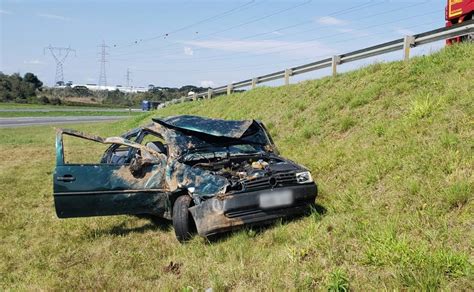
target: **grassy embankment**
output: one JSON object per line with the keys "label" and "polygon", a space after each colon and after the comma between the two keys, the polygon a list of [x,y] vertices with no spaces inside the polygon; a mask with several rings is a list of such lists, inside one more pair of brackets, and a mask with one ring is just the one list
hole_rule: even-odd
{"label": "grassy embankment", "polygon": [[[0,150],[3,156],[0,166],[1,203],[0,208],[0,288],[37,289],[164,289],[201,288],[253,290],[258,289],[325,289],[349,287],[356,290],[401,289],[431,290],[439,288],[447,290],[473,290],[474,194],[474,81],[474,46],[454,46],[432,56],[416,58],[407,63],[376,64],[348,74],[277,88],[259,88],[246,93],[174,106],[158,111],[155,115],[193,114],[232,119],[255,118],[263,120],[270,130],[282,154],[309,167],[321,189],[317,202],[328,211],[288,222],[281,221],[272,227],[260,230],[242,230],[211,244],[199,237],[185,245],[178,244],[170,226],[154,226],[150,221],[129,216],[60,220],[55,217],[51,194],[51,177],[54,164],[54,130],[49,127],[41,127],[0,130]],[[149,119],[136,118],[111,124],[77,125],[79,129],[102,135],[114,135]]]}

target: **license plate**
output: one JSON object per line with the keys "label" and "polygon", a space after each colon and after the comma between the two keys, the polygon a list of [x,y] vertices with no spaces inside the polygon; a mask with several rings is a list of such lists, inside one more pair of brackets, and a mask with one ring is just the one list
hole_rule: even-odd
{"label": "license plate", "polygon": [[276,191],[264,193],[261,194],[259,198],[259,203],[260,207],[264,209],[271,208],[288,206],[292,204],[293,202],[293,194],[291,190],[286,190],[282,191]]}

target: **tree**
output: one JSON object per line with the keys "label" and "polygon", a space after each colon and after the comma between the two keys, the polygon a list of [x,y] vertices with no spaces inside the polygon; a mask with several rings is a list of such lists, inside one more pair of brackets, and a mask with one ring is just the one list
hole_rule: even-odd
{"label": "tree", "polygon": [[23,80],[26,82],[33,84],[35,89],[41,90],[42,86],[43,86],[43,82],[39,80],[37,76],[34,74],[29,72],[24,75]]}
{"label": "tree", "polygon": [[16,73],[11,75],[0,74],[0,101],[7,102],[13,101],[22,103],[29,102],[33,101],[36,96],[36,90],[41,88],[43,84],[35,75],[31,73],[27,73],[22,77]]}
{"label": "tree", "polygon": [[109,104],[127,106],[133,105],[132,104],[128,97],[122,92],[117,89],[113,91],[107,91],[107,96],[104,101],[105,104]]}

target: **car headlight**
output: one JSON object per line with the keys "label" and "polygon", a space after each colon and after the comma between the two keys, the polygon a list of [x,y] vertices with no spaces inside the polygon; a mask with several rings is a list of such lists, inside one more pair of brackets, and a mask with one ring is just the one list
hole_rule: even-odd
{"label": "car headlight", "polygon": [[296,173],[296,177],[297,183],[301,184],[305,183],[309,183],[313,182],[313,179],[309,171],[304,171],[306,172],[302,172]]}

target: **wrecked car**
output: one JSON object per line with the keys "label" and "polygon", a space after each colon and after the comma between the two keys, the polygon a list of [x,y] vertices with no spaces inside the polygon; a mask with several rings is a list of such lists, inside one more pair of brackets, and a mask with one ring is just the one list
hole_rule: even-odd
{"label": "wrecked car", "polygon": [[[132,130],[119,137],[104,138],[68,129],[58,129],[56,137],[56,163],[53,188],[56,213],[59,218],[98,216],[127,214],[132,215],[150,215],[163,217],[172,221],[177,239],[182,242],[190,239],[196,233],[204,237],[243,226],[267,223],[279,218],[303,213],[314,203],[318,190],[309,170],[281,156],[264,125],[258,120],[233,121],[213,119],[194,116],[173,116],[165,118],[154,118],[152,123]],[[76,137],[104,144],[110,144],[97,164],[65,163],[63,135]]]}

